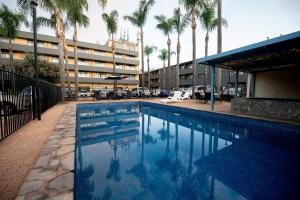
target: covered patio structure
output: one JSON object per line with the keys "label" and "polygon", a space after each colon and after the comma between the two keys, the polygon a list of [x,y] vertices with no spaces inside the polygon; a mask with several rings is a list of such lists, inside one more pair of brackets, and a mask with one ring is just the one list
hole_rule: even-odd
{"label": "covered patio structure", "polygon": [[[215,85],[215,67],[233,70],[236,76],[235,83],[235,97],[232,101],[231,112],[249,115],[254,115],[273,118],[300,122],[300,31],[292,33],[243,47],[207,57],[198,59],[197,62],[201,64],[210,66],[211,85]],[[249,73],[247,88],[247,98],[237,98],[237,88],[239,76],[239,72],[244,72]],[[214,91],[211,92],[211,110],[214,111]]]}

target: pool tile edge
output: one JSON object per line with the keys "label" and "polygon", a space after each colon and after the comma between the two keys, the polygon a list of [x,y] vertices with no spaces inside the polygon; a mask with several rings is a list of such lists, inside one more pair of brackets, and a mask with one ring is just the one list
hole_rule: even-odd
{"label": "pool tile edge", "polygon": [[16,199],[18,200],[27,199],[73,199],[74,181],[74,169],[75,147],[76,114],[76,104],[69,104],[63,115],[56,126],[53,132],[49,136],[48,141],[44,145],[34,167],[29,173],[24,181]]}

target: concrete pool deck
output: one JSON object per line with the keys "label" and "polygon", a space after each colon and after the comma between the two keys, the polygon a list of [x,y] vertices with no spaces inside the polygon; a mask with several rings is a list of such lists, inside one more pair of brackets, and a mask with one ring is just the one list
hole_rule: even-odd
{"label": "concrete pool deck", "polygon": [[[35,198],[42,199],[73,199],[74,166],[76,118],[75,114],[76,110],[76,104],[85,103],[100,103],[113,102],[144,101],[148,102],[159,103],[159,99],[130,99],[128,100],[98,101],[85,101],[71,102],[67,104],[61,104],[50,109],[42,115],[42,121],[33,121],[28,124],[12,135],[0,143],[0,155],[5,155],[0,157],[0,199],[13,199],[18,194],[18,199],[31,199]],[[171,103],[167,105],[189,108],[206,111],[210,110],[209,104],[200,104],[195,102],[195,100],[185,100],[180,103]],[[218,101],[215,105],[215,112],[230,114],[230,103],[224,101],[221,105]],[[44,138],[41,143],[35,144],[36,133],[41,133],[37,135]],[[13,176],[17,175],[17,171],[22,172],[22,176],[15,180]],[[20,143],[28,149],[26,154],[22,153],[27,151],[20,149]],[[19,156],[6,156],[5,154],[10,151]],[[5,170],[11,170],[11,177],[5,175]],[[28,167],[24,170],[22,167],[26,161]],[[7,143],[11,144],[9,149]],[[15,152],[10,150],[15,148]],[[17,157],[22,158],[24,159],[17,159]],[[39,145],[39,149],[35,147]]]}

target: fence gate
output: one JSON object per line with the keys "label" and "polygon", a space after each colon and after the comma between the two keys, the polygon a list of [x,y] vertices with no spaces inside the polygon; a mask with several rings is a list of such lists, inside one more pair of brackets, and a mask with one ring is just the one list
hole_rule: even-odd
{"label": "fence gate", "polygon": [[[32,77],[16,73],[11,71],[0,69],[0,141],[2,140],[14,132],[27,123],[32,119],[35,102],[33,86],[33,79]],[[41,113],[60,102],[62,98],[61,96],[60,87],[45,81],[39,81],[40,89],[38,93],[41,97]]]}

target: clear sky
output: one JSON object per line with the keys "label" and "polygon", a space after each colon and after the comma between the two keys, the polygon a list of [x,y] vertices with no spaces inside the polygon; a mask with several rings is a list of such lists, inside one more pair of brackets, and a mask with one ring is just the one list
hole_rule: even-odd
{"label": "clear sky", "polygon": [[[268,37],[272,38],[284,34],[300,31],[300,0],[223,0],[223,17],[228,20],[228,28],[223,30],[223,51],[229,50],[264,40]],[[169,17],[173,14],[174,8],[178,7],[178,0],[157,0],[151,11],[144,29],[145,35],[145,44],[156,46],[158,49],[167,48],[167,39],[160,31],[155,28],[156,24],[155,15],[163,14]],[[78,33],[79,40],[87,42],[104,44],[108,37],[104,24],[101,17],[102,12],[96,0],[89,0],[89,9],[87,14],[90,19],[90,24],[88,28],[80,28]],[[115,9],[119,11],[119,30],[129,29],[129,34],[130,40],[136,41],[137,35],[137,28],[133,27],[129,22],[123,20],[123,16],[130,14],[137,8],[139,0],[108,0],[108,4],[104,12],[109,12]],[[190,25],[181,37],[181,44],[182,48],[181,61],[188,61],[192,59],[192,35]],[[204,41],[205,33],[202,29],[198,21],[197,34],[197,58],[204,56]],[[217,34],[215,30],[210,36],[209,47],[209,55],[216,54],[217,44]],[[161,61],[157,58],[158,51],[151,56],[151,68],[158,68],[162,66]],[[5,4],[14,9],[16,8],[16,0],[0,0],[0,2]],[[38,31],[43,34],[54,35],[54,30],[43,28]],[[172,50],[176,51],[176,34],[172,34]],[[39,9],[38,16],[49,16],[49,14]],[[72,28],[67,31],[67,38],[72,38]],[[171,64],[176,64],[176,55],[171,58]],[[22,30],[29,30],[24,28]]]}

